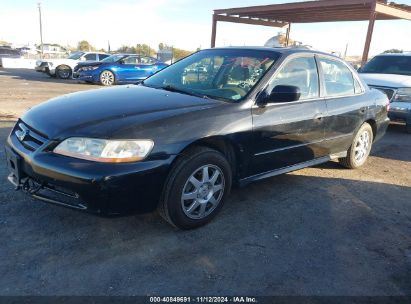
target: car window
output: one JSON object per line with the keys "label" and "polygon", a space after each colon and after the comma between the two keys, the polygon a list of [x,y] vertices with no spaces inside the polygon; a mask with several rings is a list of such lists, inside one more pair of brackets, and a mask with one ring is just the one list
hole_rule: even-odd
{"label": "car window", "polygon": [[325,92],[327,96],[338,96],[351,95],[355,93],[354,80],[353,75],[350,69],[342,62],[326,58],[320,58],[320,61],[323,72],[325,84]]}
{"label": "car window", "polygon": [[281,55],[274,51],[236,50],[217,50],[201,51],[187,57],[164,69],[144,81],[144,85],[159,88],[182,91],[191,94],[235,102],[244,98],[253,88]]}
{"label": "car window", "polygon": [[148,57],[144,56],[146,57],[140,57],[140,64],[145,65],[151,65],[156,63],[156,60],[154,58]]}
{"label": "car window", "polygon": [[99,54],[99,59],[100,61],[110,56],[111,55],[105,54]]}
{"label": "car window", "polygon": [[139,63],[138,58],[137,56],[128,56],[130,57],[125,57],[127,58],[123,59],[123,63],[126,64],[137,64]]}
{"label": "car window", "polygon": [[315,60],[313,56],[309,57],[301,57],[292,59],[287,62],[279,71],[276,75],[274,79],[270,83],[269,88],[270,92],[275,86],[280,85],[290,85],[299,87],[301,94],[300,100],[309,99],[319,97],[319,80],[317,68]]}
{"label": "car window", "polygon": [[368,73],[389,74],[393,74],[406,75],[411,76],[411,56],[397,55],[385,55],[383,56],[377,56],[368,62],[365,66],[361,68],[360,73]]}
{"label": "car window", "polygon": [[358,94],[363,92],[363,89],[359,81],[355,78],[354,79],[355,93]]}
{"label": "car window", "polygon": [[97,59],[97,54],[90,53],[92,54],[87,54],[84,56],[85,60],[92,61],[96,61]]}

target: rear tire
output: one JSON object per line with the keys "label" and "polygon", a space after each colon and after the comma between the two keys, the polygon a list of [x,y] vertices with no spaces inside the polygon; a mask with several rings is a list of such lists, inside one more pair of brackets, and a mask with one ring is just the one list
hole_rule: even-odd
{"label": "rear tire", "polygon": [[72,73],[72,71],[70,67],[66,65],[62,65],[57,67],[56,66],[55,74],[57,78],[62,79],[69,79],[71,77]]}
{"label": "rear tire", "polygon": [[168,222],[172,225],[180,229],[193,229],[205,225],[214,218],[221,209],[225,199],[230,192],[232,181],[232,174],[230,165],[225,157],[217,151],[206,147],[195,147],[186,151],[182,157],[177,160],[170,173],[165,184],[158,208],[159,214]]}
{"label": "rear tire", "polygon": [[364,123],[360,128],[355,136],[349,149],[347,152],[347,157],[339,159],[340,164],[350,169],[355,169],[361,167],[367,160],[371,150],[373,141],[373,132],[371,127],[368,123]]}

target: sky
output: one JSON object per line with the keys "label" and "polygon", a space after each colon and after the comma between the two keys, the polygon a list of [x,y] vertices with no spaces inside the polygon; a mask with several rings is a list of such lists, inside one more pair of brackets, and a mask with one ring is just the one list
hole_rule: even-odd
{"label": "sky", "polygon": [[[300,2],[288,0],[126,0],[41,0],[43,27],[43,42],[48,43],[56,43],[75,46],[79,40],[86,40],[98,48],[107,48],[109,40],[112,50],[124,45],[135,45],[139,43],[147,43],[156,49],[160,42],[180,48],[191,50],[198,48],[208,48],[210,44],[212,11],[216,9],[254,5],[273,4],[287,2]],[[293,24],[290,38],[312,46],[318,50],[344,53],[345,48],[348,43],[348,55],[361,55],[364,46],[368,22],[340,22],[332,23]],[[0,39],[17,44],[33,44],[40,42],[37,0],[0,0]],[[216,46],[263,45],[269,39],[285,29],[218,22]],[[397,21],[376,21],[370,54],[374,55],[393,48],[411,51],[411,21],[395,20]],[[411,0],[396,0],[396,2],[411,5]]]}

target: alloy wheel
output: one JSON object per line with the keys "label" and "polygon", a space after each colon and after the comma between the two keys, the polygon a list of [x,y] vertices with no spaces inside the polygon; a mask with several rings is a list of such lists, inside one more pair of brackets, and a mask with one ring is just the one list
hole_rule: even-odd
{"label": "alloy wheel", "polygon": [[100,77],[100,80],[103,85],[108,86],[112,85],[114,82],[114,76],[112,72],[108,71],[103,71]]}
{"label": "alloy wheel", "polygon": [[182,208],[187,217],[194,219],[202,219],[208,216],[220,203],[224,194],[225,182],[224,174],[220,168],[214,165],[206,165],[197,169],[190,175],[183,188],[181,199]]}
{"label": "alloy wheel", "polygon": [[371,146],[371,137],[368,131],[366,130],[360,134],[356,143],[354,151],[355,153],[354,157],[356,162],[359,163],[363,162],[367,157]]}

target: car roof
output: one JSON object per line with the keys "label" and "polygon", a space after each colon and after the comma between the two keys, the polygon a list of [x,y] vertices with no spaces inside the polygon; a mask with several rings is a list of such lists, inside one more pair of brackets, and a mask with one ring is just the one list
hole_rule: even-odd
{"label": "car roof", "polygon": [[304,48],[288,47],[276,47],[254,46],[231,46],[229,47],[220,47],[208,49],[204,49],[207,50],[247,50],[266,51],[270,51],[283,54],[285,55],[289,55],[295,53],[309,53],[329,56],[332,57],[342,60],[341,58],[332,54],[314,50]]}
{"label": "car roof", "polygon": [[383,53],[376,56],[376,57],[379,56],[377,57],[390,56],[407,56],[405,57],[409,56],[407,57],[411,56],[411,52],[404,52],[402,53]]}

